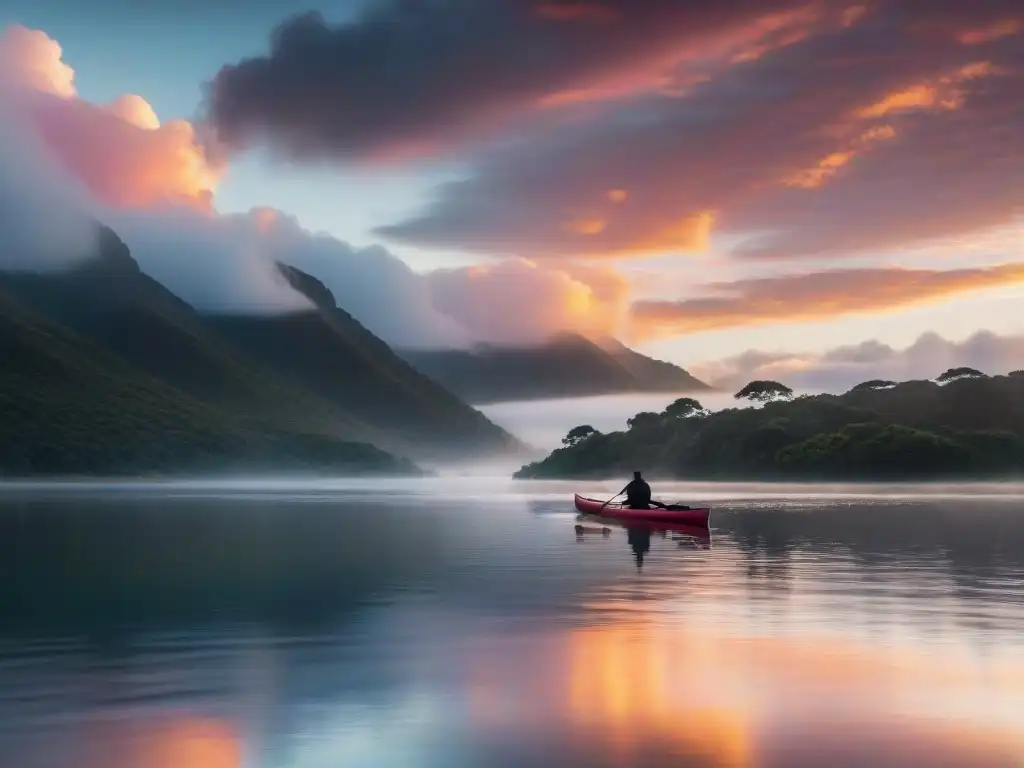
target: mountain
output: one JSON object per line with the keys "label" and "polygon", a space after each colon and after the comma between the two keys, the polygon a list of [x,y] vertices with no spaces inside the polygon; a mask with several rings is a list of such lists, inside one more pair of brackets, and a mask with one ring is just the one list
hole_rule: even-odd
{"label": "mountain", "polygon": [[312,310],[277,316],[250,316],[228,315],[206,318],[205,322],[234,347],[286,378],[291,383],[353,414],[386,437],[377,443],[391,449],[411,451],[413,455],[453,458],[516,450],[522,447],[514,438],[438,383],[419,372],[337,305],[333,295],[318,279],[284,263],[278,267],[285,278],[316,305]]}
{"label": "mountain", "polygon": [[257,416],[283,428],[345,436],[356,439],[372,439],[372,430],[333,406],[286,385],[269,371],[263,370],[215,335],[193,308],[142,271],[118,236],[110,228],[100,227],[96,256],[65,272],[56,274],[0,273],[0,286],[48,319],[87,338],[136,368],[195,398],[246,416]]}
{"label": "mountain", "polygon": [[416,468],[369,445],[282,431],[254,421],[237,418],[192,398],[137,369],[91,341],[53,323],[0,290],[0,408],[3,414],[3,428],[0,432],[0,475],[13,476],[208,472],[272,467],[279,470],[318,469],[344,473],[409,473]]}
{"label": "mountain", "polygon": [[616,360],[640,382],[644,391],[692,392],[709,391],[713,388],[697,379],[680,367],[670,363],[645,356],[627,347],[616,339],[607,337],[598,342],[599,346]]}
{"label": "mountain", "polygon": [[634,392],[690,392],[711,390],[708,386],[677,366],[649,358],[611,339],[596,343],[576,334],[560,334],[540,346],[523,347],[480,345],[471,350],[404,350],[401,355],[416,367],[471,403],[481,404],[505,401],[556,398]]}
{"label": "mountain", "polygon": [[[74,268],[58,274],[0,273],[0,289],[7,339],[28,369],[4,359],[7,405],[31,413],[46,409],[33,399],[34,382],[62,407],[69,430],[79,423],[96,427],[99,444],[107,437],[90,415],[93,400],[113,406],[125,392],[148,392],[136,412],[181,413],[183,433],[196,437],[259,435],[250,442],[273,464],[273,445],[301,454],[315,442],[324,456],[338,446],[372,445],[407,457],[476,455],[521,449],[517,441],[459,399],[413,369],[335,305],[330,292],[312,277],[283,267],[283,276],[305,291],[317,305],[308,312],[276,317],[211,317],[203,315],[144,273],[112,229],[100,228],[96,253]],[[130,461],[124,467],[167,468],[131,437],[126,443],[136,447],[141,465]],[[129,423],[110,415],[109,424],[125,434],[143,423],[128,415]],[[76,398],[74,388],[53,390],[59,382],[46,380],[50,374],[71,383],[85,376]],[[61,430],[32,437],[70,446]],[[167,444],[177,444],[159,428],[140,434]],[[96,459],[94,463],[113,470],[118,461]],[[224,457],[245,454],[222,445]],[[83,472],[90,463],[85,455],[77,465]],[[170,430],[172,421],[157,419]],[[284,445],[295,438],[302,446]]]}
{"label": "mountain", "polygon": [[736,408],[681,419],[667,412],[633,420],[627,431],[604,434],[594,432],[520,470],[518,478],[565,478],[626,476],[638,466],[651,476],[683,479],[780,480],[919,480],[937,478],[1003,478],[1024,476],[1024,377],[1012,375],[958,379],[941,385],[931,381],[908,381],[883,389],[852,390],[846,394],[805,396],[786,402],[770,402],[762,407]]}

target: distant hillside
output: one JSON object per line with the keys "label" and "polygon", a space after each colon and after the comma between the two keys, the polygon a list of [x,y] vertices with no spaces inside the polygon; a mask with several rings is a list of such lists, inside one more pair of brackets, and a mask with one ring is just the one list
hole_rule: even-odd
{"label": "distant hillside", "polygon": [[316,304],[316,310],[268,317],[230,315],[206,318],[206,324],[249,357],[274,370],[291,383],[355,415],[381,433],[393,439],[387,445],[405,445],[420,456],[453,458],[508,451],[521,448],[517,441],[455,395],[415,369],[337,305],[331,292],[316,278],[288,265],[279,265],[283,276]]}
{"label": "distant hillside", "polygon": [[260,469],[329,471],[333,473],[409,473],[416,468],[369,445],[281,431],[254,421],[238,418],[198,401],[136,369],[90,341],[48,321],[0,291],[0,411],[4,422],[0,434],[0,476],[178,473]]}
{"label": "distant hillside", "polygon": [[615,339],[609,337],[600,341],[598,346],[607,352],[639,381],[644,391],[691,392],[709,391],[713,388],[697,379],[680,367],[670,363],[648,357],[631,349]]}
{"label": "distant hillside", "polygon": [[480,345],[472,350],[402,351],[402,355],[416,367],[471,403],[482,404],[506,401],[570,397],[635,392],[689,392],[708,391],[709,387],[678,366],[646,357],[611,339],[597,344],[577,334],[561,334],[542,346],[522,347]]}
{"label": "distant hillside", "polygon": [[678,412],[637,414],[625,432],[582,435],[573,444],[555,451],[544,460],[524,467],[516,476],[526,478],[626,477],[637,467],[654,476],[691,479],[819,479],[842,480],[1003,477],[1024,475],[1024,376],[1012,375],[958,379],[942,385],[929,381],[911,381],[880,388],[855,389],[842,395],[803,396],[788,402],[772,402],[761,407],[730,409],[708,414],[692,406],[681,419]]}
{"label": "distant hillside", "polygon": [[[368,448],[378,465],[410,468],[377,449],[415,458],[476,456],[522,449],[516,440],[438,384],[419,373],[335,305],[330,292],[312,277],[285,267],[282,275],[317,302],[317,309],[280,317],[206,317],[142,272],[117,234],[103,227],[94,257],[60,274],[0,273],[5,342],[12,351],[3,364],[5,406],[27,419],[3,428],[8,461],[0,460],[0,474],[24,470],[34,472],[163,470],[237,460],[251,463],[258,453],[269,467],[288,467],[292,457],[307,455],[310,468],[325,456],[356,455]],[[95,455],[75,435],[94,436]],[[126,413],[116,414],[117,398],[126,398]],[[190,454],[194,440],[211,449]],[[115,438],[131,450],[122,451],[107,443]],[[16,459],[19,442],[29,458]],[[46,443],[57,451],[46,461]],[[41,427],[31,428],[33,413]]]}

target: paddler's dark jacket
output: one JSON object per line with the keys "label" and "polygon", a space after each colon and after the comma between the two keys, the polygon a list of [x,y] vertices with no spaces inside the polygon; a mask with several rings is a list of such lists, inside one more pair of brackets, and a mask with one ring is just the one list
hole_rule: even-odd
{"label": "paddler's dark jacket", "polygon": [[625,487],[624,492],[627,497],[627,506],[634,509],[645,509],[649,508],[651,500],[651,487],[642,479],[634,479]]}

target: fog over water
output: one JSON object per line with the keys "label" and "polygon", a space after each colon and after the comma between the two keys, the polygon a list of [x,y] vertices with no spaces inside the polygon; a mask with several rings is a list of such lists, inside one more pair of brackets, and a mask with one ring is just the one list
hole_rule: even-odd
{"label": "fog over water", "polygon": [[[730,408],[759,407],[747,401],[736,400],[731,392],[716,391],[707,393],[653,394],[625,394],[578,398],[542,400],[501,403],[476,407],[492,420],[535,448],[548,452],[559,446],[561,440],[572,427],[588,423],[603,433],[626,429],[626,420],[639,412],[646,411],[661,412],[669,404],[680,397],[694,397],[706,408],[714,411]],[[799,391],[796,395],[814,393]]]}

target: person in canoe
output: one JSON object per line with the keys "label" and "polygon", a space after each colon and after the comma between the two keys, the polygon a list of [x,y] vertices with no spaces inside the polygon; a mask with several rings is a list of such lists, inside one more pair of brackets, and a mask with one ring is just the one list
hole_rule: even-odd
{"label": "person in canoe", "polygon": [[633,480],[626,485],[619,495],[626,494],[626,506],[630,509],[648,509],[652,506],[663,509],[667,508],[665,504],[652,500],[651,495],[651,489],[647,482],[643,479],[640,471],[635,471]]}

